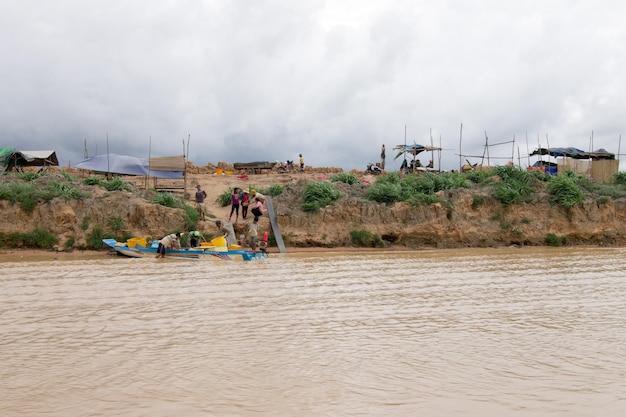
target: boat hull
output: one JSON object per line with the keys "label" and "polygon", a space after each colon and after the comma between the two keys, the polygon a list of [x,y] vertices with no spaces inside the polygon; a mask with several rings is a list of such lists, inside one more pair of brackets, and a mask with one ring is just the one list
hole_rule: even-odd
{"label": "boat hull", "polygon": [[[217,258],[225,260],[238,259],[248,261],[258,259],[263,259],[267,258],[266,252],[261,252],[242,250],[210,250],[199,248],[192,248],[190,249],[166,249],[165,257],[172,259],[192,259],[196,260],[203,259]],[[114,239],[102,239],[103,243],[117,252],[117,253],[127,257],[138,258],[154,257],[157,253],[157,247],[151,246],[146,247],[139,244],[134,245],[134,247],[129,247],[126,243],[118,242]]]}

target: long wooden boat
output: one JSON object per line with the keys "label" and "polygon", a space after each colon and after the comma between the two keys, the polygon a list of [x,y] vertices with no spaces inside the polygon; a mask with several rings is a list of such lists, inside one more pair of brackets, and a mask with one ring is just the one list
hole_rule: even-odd
{"label": "long wooden boat", "polygon": [[[239,249],[230,249],[226,247],[205,246],[194,248],[167,249],[164,257],[174,259],[201,259],[210,257],[214,257],[225,260],[240,259],[247,261],[258,259],[267,259],[267,254],[262,251],[254,251]],[[153,241],[153,244],[144,246],[140,243],[136,243],[129,245],[128,242],[119,242],[114,239],[102,239],[103,243],[113,249],[119,254],[129,257],[136,258],[152,257],[156,256],[158,245],[158,241]]]}

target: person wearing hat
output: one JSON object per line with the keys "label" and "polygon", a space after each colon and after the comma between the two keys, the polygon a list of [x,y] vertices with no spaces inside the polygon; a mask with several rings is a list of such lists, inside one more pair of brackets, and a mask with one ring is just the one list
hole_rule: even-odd
{"label": "person wearing hat", "polygon": [[178,232],[177,233],[168,235],[159,240],[159,244],[158,246],[156,258],[165,258],[166,249],[180,249],[180,243],[179,239],[182,233]]}
{"label": "person wearing hat", "polygon": [[200,184],[196,185],[197,190],[195,196],[196,208],[200,216],[200,219],[204,221],[205,219],[205,212],[204,201],[207,196],[206,192],[202,189]]}
{"label": "person wearing hat", "polygon": [[245,220],[247,218],[248,208],[250,200],[249,192],[247,190],[243,190],[241,200],[241,206],[242,218]]}
{"label": "person wearing hat", "polygon": [[250,192],[250,198],[251,200],[258,199],[265,200],[265,196],[259,192],[258,193],[255,189],[251,189]]}
{"label": "person wearing hat", "polygon": [[201,235],[199,231],[196,230],[194,231],[189,232],[188,237],[188,245],[190,248],[194,248],[199,246],[200,245],[200,241]]}

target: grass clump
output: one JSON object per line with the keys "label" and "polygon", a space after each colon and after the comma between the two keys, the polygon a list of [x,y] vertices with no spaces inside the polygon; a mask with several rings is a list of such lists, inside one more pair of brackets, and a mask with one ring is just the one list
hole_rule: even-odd
{"label": "grass clump", "polygon": [[342,172],[331,176],[330,179],[331,182],[340,182],[352,185],[360,183],[359,177],[353,173]]}
{"label": "grass clump", "polygon": [[498,176],[502,180],[495,184],[493,192],[493,197],[505,205],[509,205],[529,201],[532,193],[534,189],[531,184],[531,176],[527,171],[511,166],[499,166],[492,169],[493,174]]}
{"label": "grass clump", "polygon": [[84,184],[89,185],[96,185],[101,186],[108,191],[131,191],[132,187],[127,183],[120,177],[115,177],[109,180],[105,178],[100,178],[91,176],[84,179]]}
{"label": "grass clump", "polygon": [[280,195],[283,191],[286,186],[285,186],[278,184],[274,184],[269,187],[269,188],[261,190],[261,194],[269,195],[274,197]]}
{"label": "grass clump", "polygon": [[408,202],[414,205],[425,204],[433,204],[442,200],[434,197],[436,193],[446,190],[469,187],[469,182],[462,174],[456,173],[433,173],[427,172],[418,174],[410,174],[404,177],[400,177],[397,173],[391,173],[385,176],[378,178],[374,184],[367,188],[366,193],[366,198],[382,203],[389,204],[400,201]]}
{"label": "grass clump", "polygon": [[341,197],[341,192],[335,188],[334,184],[324,181],[313,181],[315,182],[310,182],[305,185],[302,192],[303,202],[301,206],[303,211],[316,211],[320,208],[327,206],[333,201]]}
{"label": "grass clump", "polygon": [[565,244],[567,242],[566,241],[565,237],[560,237],[553,233],[551,233],[546,236],[545,241],[546,245],[550,246],[559,247]]}
{"label": "grass clump", "polygon": [[618,172],[614,174],[614,179],[616,184],[625,185],[626,185],[626,172],[621,171],[623,172]]}
{"label": "grass clump", "polygon": [[179,199],[175,197],[172,193],[166,192],[158,192],[153,199],[153,203],[156,204],[171,208],[176,208],[180,206]]}
{"label": "grass clump", "polygon": [[386,245],[382,238],[377,234],[373,234],[366,230],[351,230],[350,233],[352,243],[357,246],[364,247],[385,247]]}
{"label": "grass clump", "polygon": [[101,240],[105,237],[102,228],[99,226],[95,226],[91,233],[87,236],[86,241],[87,245],[87,249],[98,250],[104,248],[104,244]]}
{"label": "grass clump", "polygon": [[548,183],[548,189],[551,195],[550,202],[563,208],[570,208],[583,202],[585,198],[583,191],[580,186],[580,184],[582,177],[572,173],[570,174],[559,175],[552,177]]}
{"label": "grass clump", "polygon": [[6,234],[0,233],[0,245],[5,247],[22,248],[22,247],[44,249],[51,249],[57,241],[56,236],[51,233],[51,231],[43,229],[34,229],[32,232],[23,233],[15,232]]}

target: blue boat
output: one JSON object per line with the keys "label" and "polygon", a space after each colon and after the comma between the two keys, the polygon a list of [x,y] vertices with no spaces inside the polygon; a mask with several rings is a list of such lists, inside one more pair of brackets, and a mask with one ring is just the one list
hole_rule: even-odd
{"label": "blue boat", "polygon": [[[230,249],[226,247],[206,246],[202,246],[194,248],[167,249],[164,257],[172,259],[192,259],[197,260],[202,259],[217,258],[225,260],[240,259],[247,261],[258,259],[267,259],[267,254],[263,251],[256,251],[240,249]],[[133,241],[137,239],[129,239],[132,244],[120,242],[114,239],[102,239],[103,243],[113,249],[119,254],[129,257],[136,258],[155,257],[158,247],[158,240],[154,240],[151,245],[144,245]]]}

